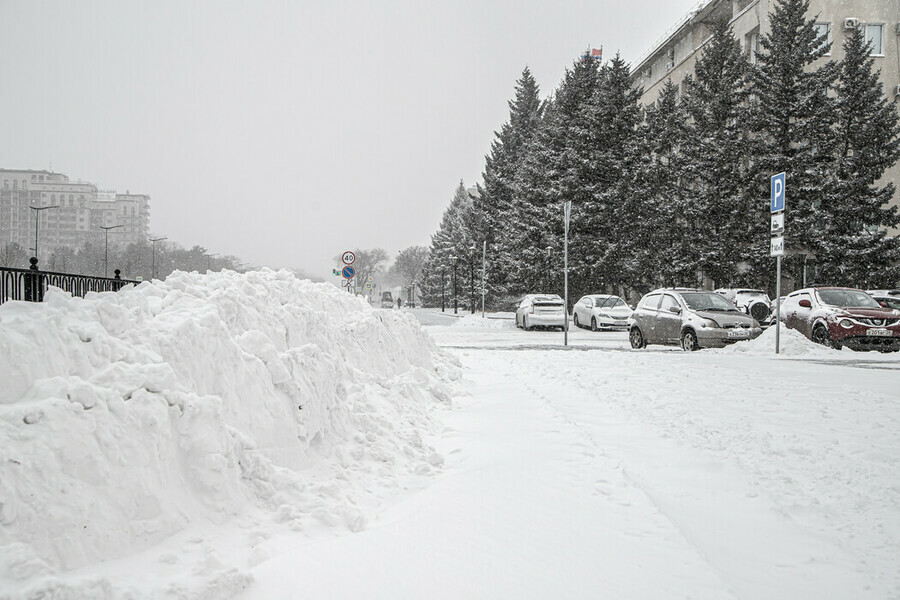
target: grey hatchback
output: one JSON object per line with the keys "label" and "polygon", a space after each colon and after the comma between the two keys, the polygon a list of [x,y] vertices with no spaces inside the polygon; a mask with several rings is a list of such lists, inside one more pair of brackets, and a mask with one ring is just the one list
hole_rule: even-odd
{"label": "grey hatchback", "polygon": [[722,347],[732,342],[756,338],[762,333],[762,328],[754,318],[737,310],[733,304],[714,292],[688,288],[665,288],[652,291],[642,298],[633,313],[633,323],[629,335],[631,346],[636,349],[642,348],[649,344],[679,345],[685,350],[691,351],[706,347]]}

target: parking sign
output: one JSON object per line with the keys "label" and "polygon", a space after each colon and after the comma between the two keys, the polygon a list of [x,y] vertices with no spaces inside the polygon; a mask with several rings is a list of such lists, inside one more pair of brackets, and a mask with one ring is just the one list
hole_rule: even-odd
{"label": "parking sign", "polygon": [[785,171],[771,177],[770,196],[771,212],[774,213],[779,212],[784,210],[785,196]]}

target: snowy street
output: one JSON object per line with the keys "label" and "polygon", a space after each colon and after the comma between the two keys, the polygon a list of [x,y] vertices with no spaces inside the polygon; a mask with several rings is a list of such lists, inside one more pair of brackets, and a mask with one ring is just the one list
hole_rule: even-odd
{"label": "snowy street", "polygon": [[[897,557],[900,553],[900,480],[894,464],[900,448],[896,391],[899,363],[879,355],[830,352],[789,337],[785,344],[793,356],[776,359],[760,352],[710,351],[687,354],[677,350],[631,352],[624,333],[571,331],[574,348],[601,347],[586,351],[561,351],[562,333],[522,331],[490,321],[485,327],[429,326],[432,336],[461,359],[470,396],[457,399],[437,448],[446,458],[445,470],[430,487],[391,507],[365,532],[296,548],[258,567],[247,598],[291,597],[291,589],[319,597],[564,598],[896,598],[900,592]],[[417,311],[423,323],[453,323],[452,317]]]}

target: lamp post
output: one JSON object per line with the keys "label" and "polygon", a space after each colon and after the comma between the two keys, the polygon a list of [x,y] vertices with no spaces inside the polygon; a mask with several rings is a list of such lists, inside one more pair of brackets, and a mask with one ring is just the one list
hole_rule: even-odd
{"label": "lamp post", "polygon": [[485,286],[486,272],[486,240],[483,241],[482,266],[481,282],[482,292],[482,318],[485,318],[485,300],[486,290]]}
{"label": "lamp post", "polygon": [[546,287],[548,294],[551,290],[551,256],[552,246],[549,245],[545,248],[547,257],[546,280]]}
{"label": "lamp post", "polygon": [[565,324],[564,331],[564,345],[567,346],[568,341],[569,319],[568,290],[568,241],[572,201],[565,201],[563,206],[564,210],[564,301]]}
{"label": "lamp post", "polygon": [[470,313],[473,314],[475,313],[474,295],[474,262],[475,254],[477,250],[476,246],[474,244],[469,248],[470,278]]}
{"label": "lamp post", "polygon": [[53,205],[49,206],[40,207],[30,206],[31,210],[35,211],[35,233],[34,256],[36,258],[38,258],[38,227],[40,211],[51,209],[59,208],[59,205]]}
{"label": "lamp post", "polygon": [[402,265],[400,259],[402,251],[398,250],[397,269],[398,269],[400,286],[399,285],[398,302],[398,308],[402,307],[403,282],[402,271]]}
{"label": "lamp post", "polygon": [[152,246],[152,258],[151,279],[155,279],[157,275],[156,269],[155,256],[155,243],[161,241],[166,240],[168,237],[161,237],[157,238],[152,238],[150,239]]}
{"label": "lamp post", "polygon": [[457,269],[458,257],[452,255],[450,258],[453,264],[453,273],[452,278],[453,294],[454,314],[458,314],[458,308],[457,285]]}
{"label": "lamp post", "polygon": [[441,289],[442,297],[441,308],[442,312],[445,312],[446,297],[445,292],[445,269],[442,268],[441,273]]}
{"label": "lamp post", "polygon": [[125,225],[119,224],[121,225],[109,226],[100,226],[101,229],[104,230],[105,238],[105,250],[104,267],[105,277],[108,277],[108,230],[122,227]]}

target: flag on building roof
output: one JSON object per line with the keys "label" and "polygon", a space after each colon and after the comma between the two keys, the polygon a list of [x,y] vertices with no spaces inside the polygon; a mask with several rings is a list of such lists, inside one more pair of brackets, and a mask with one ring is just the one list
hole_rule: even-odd
{"label": "flag on building roof", "polygon": [[600,49],[596,49],[592,48],[591,51],[590,56],[602,60],[602,56],[603,52],[602,45]]}

